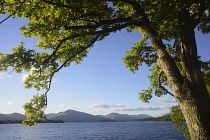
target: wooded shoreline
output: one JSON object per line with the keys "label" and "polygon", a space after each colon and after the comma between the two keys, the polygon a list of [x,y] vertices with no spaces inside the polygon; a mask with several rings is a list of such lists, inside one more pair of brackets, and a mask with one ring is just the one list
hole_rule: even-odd
{"label": "wooded shoreline", "polygon": [[[23,120],[7,120],[3,121],[0,121],[0,124],[17,124],[22,123]],[[60,120],[48,120],[44,121],[38,120],[37,123],[64,123],[64,121]]]}
{"label": "wooded shoreline", "polygon": [[[106,120],[107,121],[92,121],[95,122],[127,122],[142,121],[171,121],[170,115],[168,115],[166,116],[154,118],[146,118],[133,120],[129,120],[113,121],[114,120],[110,121]],[[15,124],[22,123],[22,120],[7,120],[3,121],[0,121],[0,124]],[[38,120],[37,123],[64,123],[64,121],[62,120],[48,120],[44,121]],[[75,121],[78,122],[88,122],[86,121]]]}

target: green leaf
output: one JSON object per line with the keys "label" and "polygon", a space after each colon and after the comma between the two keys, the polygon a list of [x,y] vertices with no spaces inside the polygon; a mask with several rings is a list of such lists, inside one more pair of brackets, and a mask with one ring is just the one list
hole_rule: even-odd
{"label": "green leaf", "polygon": [[44,110],[46,106],[46,104],[45,95],[43,94],[36,94],[30,102],[24,104],[23,109],[24,107],[26,119],[22,122],[22,124],[29,127],[36,124],[37,120],[44,120],[42,121],[46,120],[46,116],[44,114]]}

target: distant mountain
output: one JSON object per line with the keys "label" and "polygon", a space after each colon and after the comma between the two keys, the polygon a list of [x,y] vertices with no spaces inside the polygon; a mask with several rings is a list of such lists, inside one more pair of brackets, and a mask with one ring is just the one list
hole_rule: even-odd
{"label": "distant mountain", "polygon": [[144,118],[152,118],[154,117],[146,114],[133,115],[123,114],[115,113],[111,113],[102,117],[116,121],[120,121],[131,120],[141,119]]}
{"label": "distant mountain", "polygon": [[10,120],[24,120],[25,118],[26,117],[22,114],[17,113],[14,113],[10,114],[0,114],[0,119],[1,121]]}
{"label": "distant mountain", "polygon": [[158,117],[170,116],[171,114],[172,113],[167,113],[161,116]]}
{"label": "distant mountain", "polygon": [[[155,117],[146,114],[132,115],[115,113],[111,113],[107,115],[96,115],[96,116],[86,113],[73,110],[67,110],[63,112],[46,114],[47,119],[52,120],[61,120],[67,122],[81,122],[98,121],[123,121],[136,120],[148,118],[153,118]],[[0,121],[13,120],[24,120],[25,118],[26,117],[22,114],[17,113],[13,113],[11,114],[0,114]],[[166,115],[168,115],[167,113]]]}
{"label": "distant mountain", "polygon": [[48,118],[56,114],[57,113],[50,113],[45,115],[47,116],[46,117]]}
{"label": "distant mountain", "polygon": [[109,119],[105,118],[97,116],[96,116],[89,114],[73,110],[66,110],[68,111],[58,113],[58,114],[53,115],[49,117],[48,118],[48,119],[53,120],[62,120],[66,122],[75,122],[82,121],[80,122],[95,121],[103,121],[107,120],[108,122],[108,120],[112,121]]}

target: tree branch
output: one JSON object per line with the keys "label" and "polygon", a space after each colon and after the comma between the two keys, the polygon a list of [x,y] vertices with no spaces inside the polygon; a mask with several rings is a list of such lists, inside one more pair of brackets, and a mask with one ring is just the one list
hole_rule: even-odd
{"label": "tree branch", "polygon": [[149,52],[153,52],[155,50],[151,49],[149,49],[141,51],[140,55],[141,57],[144,53]]}
{"label": "tree branch", "polygon": [[[79,20],[88,21],[92,21],[90,20],[85,20],[82,18],[89,17],[99,17],[103,15],[100,13],[98,13],[94,12],[96,13],[92,12],[90,13],[81,14],[81,16],[76,17],[76,16],[68,18],[68,19],[73,20]],[[97,21],[97,23],[98,23],[98,22]]]}
{"label": "tree branch", "polygon": [[91,25],[77,26],[69,26],[71,27],[65,26],[65,30],[78,29],[95,29],[106,24],[110,24],[119,23],[123,24],[124,21],[124,23],[129,21],[133,18],[127,17],[129,18],[118,18],[110,20],[104,20],[94,21],[90,21],[96,23],[96,24]]}
{"label": "tree branch", "polygon": [[34,59],[27,59],[29,60],[25,61],[18,65],[13,68],[11,72],[8,73],[11,74],[16,68],[21,66],[27,63],[34,61]]}
{"label": "tree branch", "polygon": [[175,96],[164,87],[161,85],[161,76],[163,73],[163,71],[161,70],[158,75],[158,84],[159,88],[160,88],[164,91],[170,95],[174,97]]}
{"label": "tree branch", "polygon": [[[108,32],[111,33],[109,32],[114,32],[118,30],[122,29],[128,26],[132,25],[134,24],[128,23],[124,23],[124,24],[113,26],[115,27],[109,28],[108,28],[91,33],[88,33],[84,36],[89,35],[96,35],[87,45],[87,46],[83,48],[68,59],[57,69],[54,71],[52,73],[49,78],[49,84],[48,89],[45,93],[45,98],[46,102],[45,104],[47,107],[47,94],[50,90],[53,76],[55,76],[53,75],[65,66],[65,65],[79,54],[83,52],[87,49],[91,47],[100,37],[103,34]],[[48,56],[50,57],[43,62],[48,62],[56,53],[59,49],[62,44],[63,43],[68,40],[71,39],[83,36],[79,34],[75,34],[73,35],[72,35],[60,41],[60,42],[57,46],[54,51],[50,56]],[[120,20],[123,20],[121,19],[118,19],[110,21],[106,20],[102,21],[103,23],[110,22],[116,22]],[[78,28],[85,28],[83,25],[83,27],[81,26],[79,27],[78,25]],[[125,20],[125,19],[126,18],[122,19]]]}
{"label": "tree branch", "polygon": [[136,0],[106,0],[111,2],[116,1],[120,1],[128,4],[131,5],[136,12],[136,14],[140,16],[144,16],[145,14],[143,13],[145,13],[141,6],[140,5],[141,1],[137,2]]}
{"label": "tree branch", "polygon": [[[42,0],[43,2],[54,5],[61,7],[65,7],[66,8],[78,10],[78,8],[76,7],[74,7],[67,5],[57,3],[46,0]],[[82,7],[81,6],[81,8],[82,8]]]}
{"label": "tree branch", "polygon": [[75,35],[72,35],[66,38],[62,39],[56,47],[52,54],[45,60],[44,60],[43,64],[44,63],[50,62],[49,61],[56,53],[59,49],[62,44],[66,41],[70,39],[77,38],[75,37],[79,37],[82,35],[78,34],[73,34]]}
{"label": "tree branch", "polygon": [[94,35],[103,34],[109,32],[109,33],[114,32],[118,30],[120,30],[130,25],[131,25],[133,24],[126,23],[125,24],[114,26],[114,27],[101,30],[91,33],[92,32],[87,32],[87,34],[83,35],[79,34],[75,34],[68,37],[60,41],[59,44],[58,44],[53,52],[43,63],[45,63],[49,62],[50,58],[51,60],[52,58],[56,53],[59,49],[62,44],[66,41],[70,39],[71,39],[84,36],[90,35]]}
{"label": "tree branch", "polygon": [[16,13],[22,6],[26,1],[27,0],[25,0],[19,5],[21,6],[18,6],[15,12],[14,12],[10,15],[0,22],[1,25],[3,22],[4,22]]}
{"label": "tree branch", "polygon": [[45,102],[46,100],[45,104],[47,108],[47,94],[50,90],[53,76],[54,76],[54,74],[64,67],[69,61],[72,61],[70,60],[76,57],[76,56],[83,52],[87,49],[91,47],[99,38],[101,35],[102,34],[99,34],[97,35],[88,43],[86,47],[83,48],[79,51],[69,58],[57,69],[51,73],[49,80],[48,90],[44,93],[45,97]]}
{"label": "tree branch", "polygon": [[96,31],[95,34],[101,33],[105,33],[109,32],[109,33],[117,31],[132,25],[136,25],[135,24],[129,23],[123,23],[125,24],[117,25],[111,28],[107,28],[102,30]]}
{"label": "tree branch", "polygon": [[81,53],[92,46],[102,34],[99,34],[97,35],[88,43],[86,47],[83,48],[68,59],[56,70],[53,72],[53,76],[54,74],[55,73],[57,72],[64,67],[70,60],[74,58]]}
{"label": "tree branch", "polygon": [[206,9],[207,3],[206,5],[207,1],[205,0],[200,0],[200,5],[198,9],[197,16],[195,20],[195,23],[196,25],[200,23],[200,19],[202,18],[203,14]]}
{"label": "tree branch", "polygon": [[77,26],[69,26],[71,27],[66,26],[65,29],[66,30],[79,29],[95,29],[99,27],[100,27],[101,24],[94,24],[96,25],[91,25]]}

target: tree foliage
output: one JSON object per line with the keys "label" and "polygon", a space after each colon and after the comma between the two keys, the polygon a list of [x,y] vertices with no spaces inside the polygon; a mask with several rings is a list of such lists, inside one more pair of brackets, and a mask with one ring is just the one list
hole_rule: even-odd
{"label": "tree foliage", "polygon": [[[169,78],[191,80],[187,74],[188,64],[184,62],[182,43],[183,30],[187,29],[190,21],[190,28],[197,29],[204,33],[210,33],[210,18],[209,14],[210,4],[209,0],[175,0],[171,1],[161,0],[49,0],[4,0],[0,2],[0,14],[7,14],[8,18],[0,22],[3,23],[10,17],[28,18],[30,20],[29,24],[21,26],[22,34],[28,37],[38,37],[39,39],[35,49],[26,49],[23,42],[17,47],[12,49],[12,53],[6,54],[0,53],[0,71],[7,71],[10,66],[15,72],[20,73],[23,71],[31,71],[25,81],[25,88],[45,89],[47,91],[43,94],[38,94],[29,102],[24,105],[26,113],[27,119],[24,124],[30,126],[34,124],[36,119],[45,119],[43,111],[47,104],[47,93],[50,89],[53,76],[61,69],[68,66],[73,62],[79,64],[87,55],[96,41],[101,41],[111,33],[125,28],[129,31],[135,30],[142,33],[142,37],[131,49],[123,59],[126,66],[130,71],[135,72],[144,63],[151,68],[151,74],[149,77],[151,85],[147,90],[142,90],[139,94],[139,98],[145,102],[149,102],[153,95],[160,97],[167,94],[174,96],[167,88],[170,82]],[[209,62],[204,62],[200,61],[200,66],[203,66],[204,79],[208,79],[209,75]],[[171,75],[169,72],[173,70],[178,71]],[[36,48],[44,50],[40,52]],[[165,64],[169,64],[169,69]],[[163,60],[165,62],[160,64]]]}
{"label": "tree foliage", "polygon": [[27,126],[31,126],[37,123],[35,122],[38,120],[46,121],[44,120],[46,120],[46,116],[44,115],[45,103],[46,102],[45,99],[44,94],[36,94],[30,102],[24,104],[24,106],[23,106],[25,110],[26,118],[23,122],[22,120],[22,124]]}
{"label": "tree foliage", "polygon": [[177,105],[175,105],[171,107],[171,116],[170,114],[172,124],[179,130],[183,131],[184,132],[184,136],[187,138],[190,138],[189,131],[188,131],[184,116],[183,115],[179,106]]}

